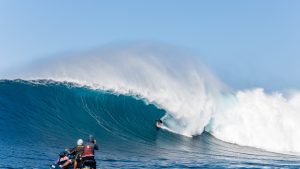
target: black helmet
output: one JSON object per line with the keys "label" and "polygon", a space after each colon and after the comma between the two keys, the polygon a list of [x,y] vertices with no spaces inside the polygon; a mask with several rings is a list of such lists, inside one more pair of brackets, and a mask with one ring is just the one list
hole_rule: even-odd
{"label": "black helmet", "polygon": [[93,135],[89,135],[88,141],[90,142],[94,142],[95,138],[94,139]]}

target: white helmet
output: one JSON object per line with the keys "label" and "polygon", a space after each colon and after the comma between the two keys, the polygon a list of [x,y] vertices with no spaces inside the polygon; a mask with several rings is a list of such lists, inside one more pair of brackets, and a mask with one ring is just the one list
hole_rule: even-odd
{"label": "white helmet", "polygon": [[77,145],[80,146],[84,145],[83,144],[83,140],[82,139],[78,139],[77,141]]}

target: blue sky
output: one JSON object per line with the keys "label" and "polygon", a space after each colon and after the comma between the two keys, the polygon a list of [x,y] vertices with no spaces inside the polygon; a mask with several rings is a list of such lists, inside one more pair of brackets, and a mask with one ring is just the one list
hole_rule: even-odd
{"label": "blue sky", "polygon": [[28,0],[26,1],[0,0],[0,71],[28,62],[37,58],[51,56],[59,53],[71,51],[82,51],[108,44],[131,41],[155,41],[185,47],[198,54],[206,65],[223,81],[231,86],[238,88],[263,87],[271,90],[275,89],[300,88],[300,1],[253,0],[245,1],[235,0],[191,1],[177,0],[137,1],[132,0],[124,1],[119,0],[103,1],[61,1],[57,0],[49,1]]}

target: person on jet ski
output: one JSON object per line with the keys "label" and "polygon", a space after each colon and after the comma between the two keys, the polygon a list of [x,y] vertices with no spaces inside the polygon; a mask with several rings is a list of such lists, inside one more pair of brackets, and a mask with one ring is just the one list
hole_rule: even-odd
{"label": "person on jet ski", "polygon": [[68,168],[68,167],[71,163],[71,161],[68,156],[68,152],[66,151],[64,151],[59,154],[59,158],[56,162],[56,163],[59,167],[64,169],[67,168]]}
{"label": "person on jet ski", "polygon": [[[96,162],[94,158],[94,150],[98,150],[99,149],[97,144],[96,143],[96,139],[91,135],[89,135],[88,141],[84,146],[83,152],[81,156],[81,161],[80,166],[81,166],[86,162],[93,163],[91,164],[94,169],[96,168]],[[77,161],[75,161],[74,166],[74,168],[78,166]]]}
{"label": "person on jet ski", "polygon": [[[55,169],[56,168],[61,168],[65,169],[69,167],[77,161],[79,161],[81,160],[81,156],[83,152],[84,147],[83,144],[84,143],[82,139],[78,139],[77,142],[77,146],[71,149],[67,149],[59,154],[60,158],[58,159],[54,165],[51,165],[51,168]],[[76,167],[73,168],[76,169]]]}
{"label": "person on jet ski", "polygon": [[76,161],[80,160],[81,155],[83,152],[84,147],[83,144],[84,143],[82,139],[78,139],[77,142],[77,146],[69,150],[69,155],[74,157],[75,158],[70,161],[69,160],[67,164],[66,162],[66,165],[70,165],[74,163],[74,169],[76,169],[75,166]]}

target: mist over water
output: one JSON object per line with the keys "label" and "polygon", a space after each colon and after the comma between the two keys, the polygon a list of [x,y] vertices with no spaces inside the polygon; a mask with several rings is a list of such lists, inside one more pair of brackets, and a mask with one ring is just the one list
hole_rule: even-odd
{"label": "mist over water", "polygon": [[163,117],[164,121],[169,130],[187,136],[199,135],[205,130],[217,138],[230,143],[259,148],[275,152],[300,153],[300,135],[298,131],[300,127],[300,95],[297,91],[285,97],[281,92],[267,93],[262,89],[248,89],[237,91],[230,89],[209,71],[198,58],[186,52],[171,47],[155,45],[132,45],[120,47],[110,47],[89,52],[56,57],[43,62],[36,63],[16,74],[12,74],[4,77],[10,79],[20,78],[25,80],[44,79],[72,82],[95,89],[99,89],[115,93],[134,96],[165,110],[167,114]]}

